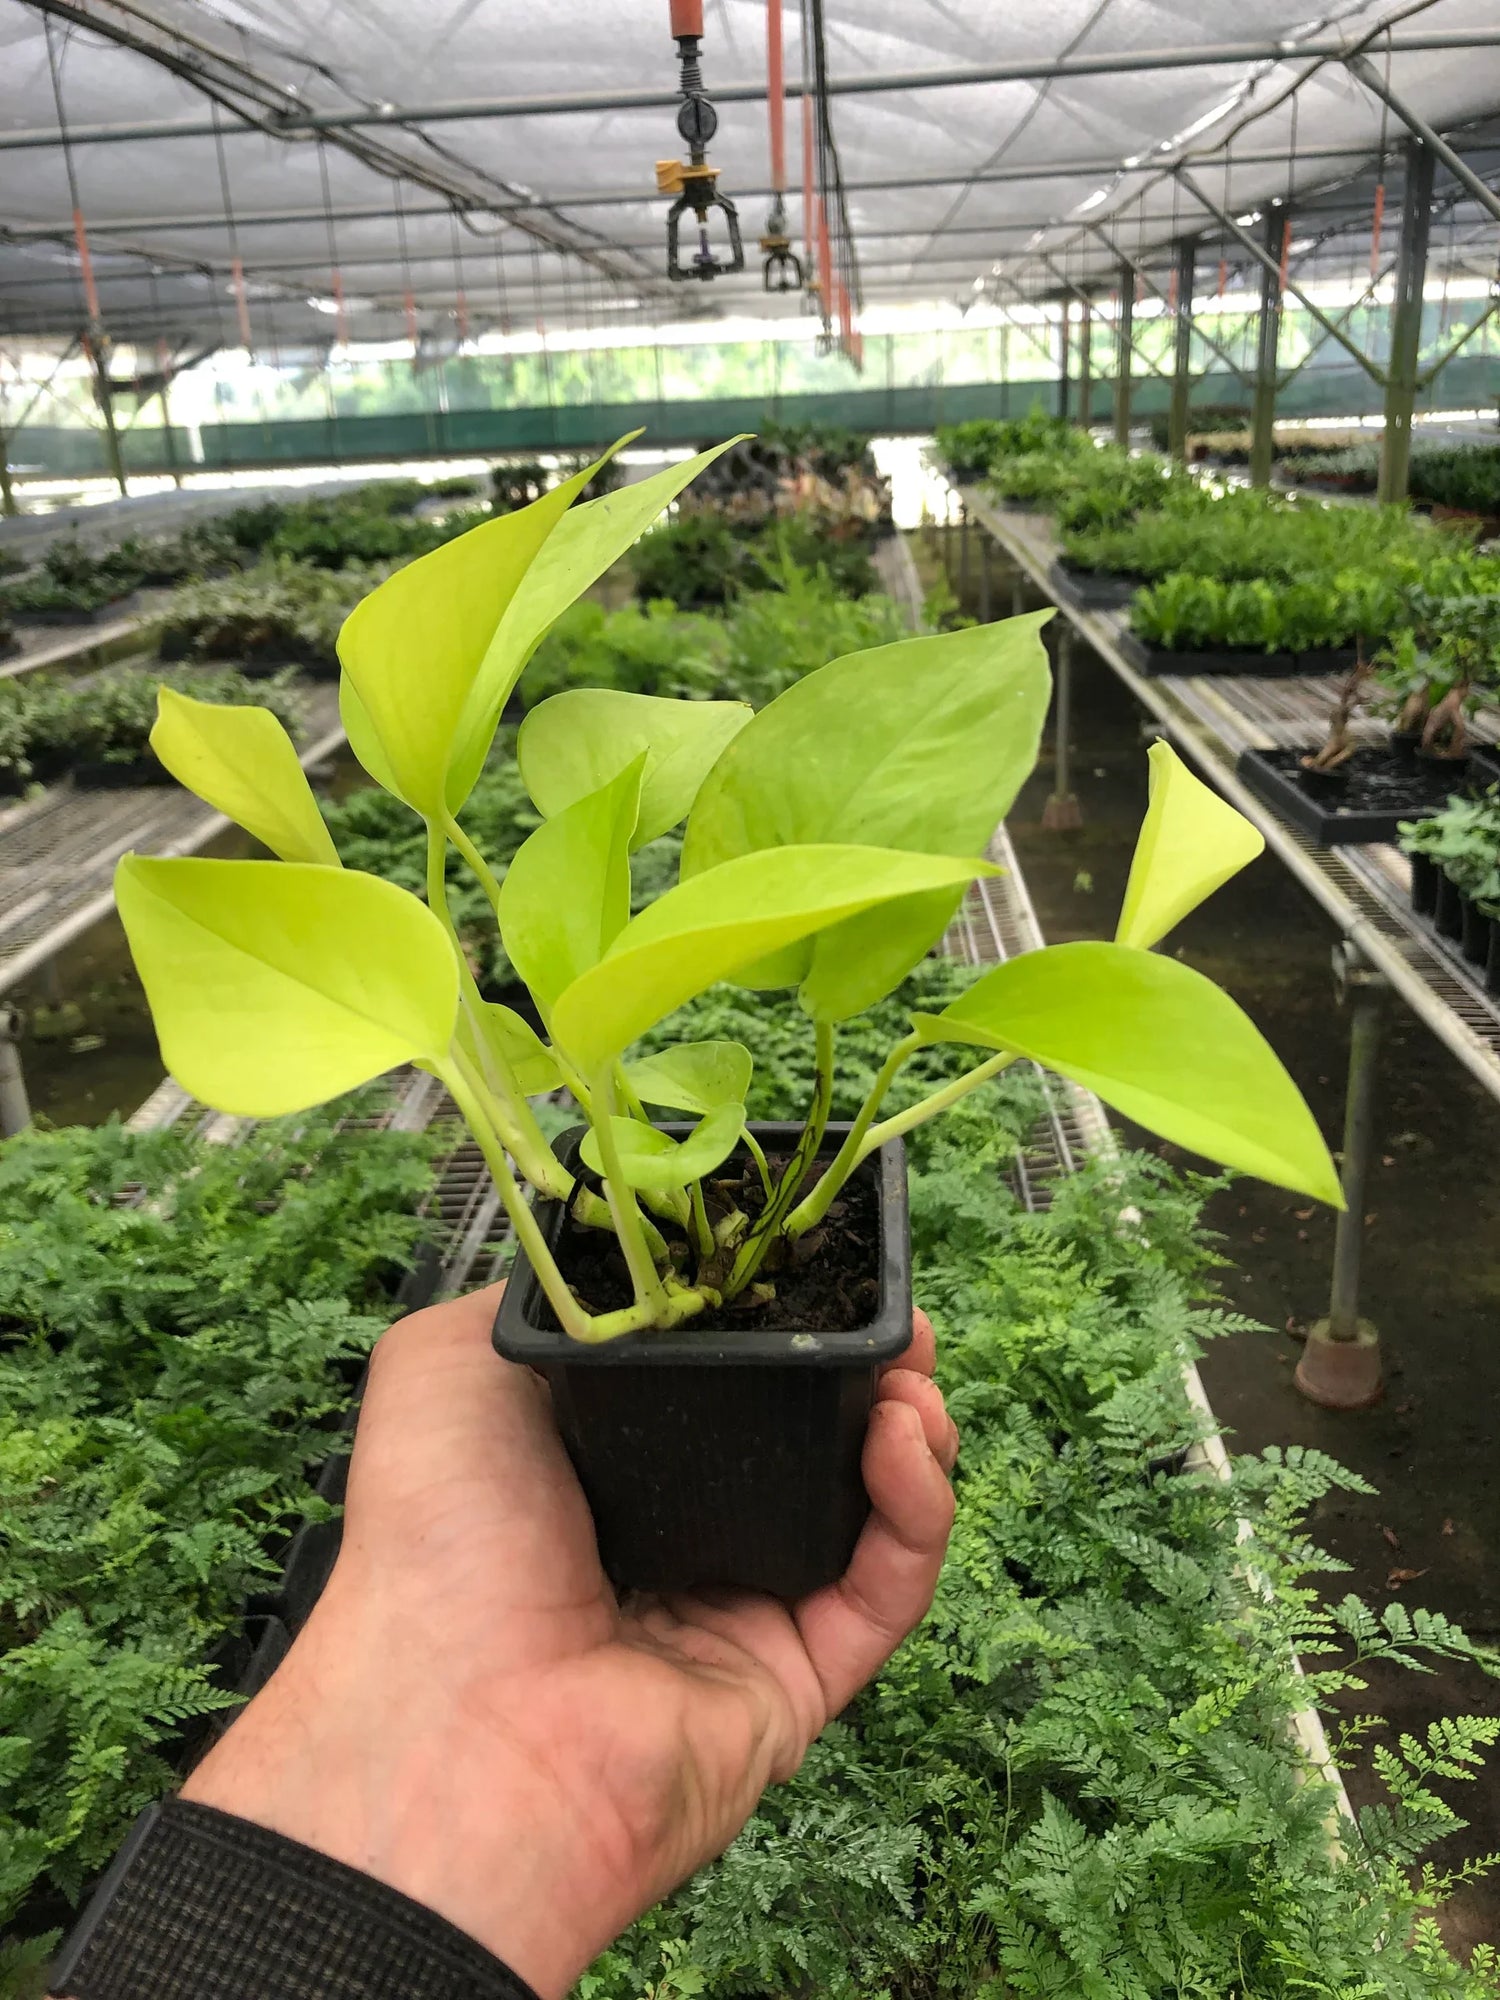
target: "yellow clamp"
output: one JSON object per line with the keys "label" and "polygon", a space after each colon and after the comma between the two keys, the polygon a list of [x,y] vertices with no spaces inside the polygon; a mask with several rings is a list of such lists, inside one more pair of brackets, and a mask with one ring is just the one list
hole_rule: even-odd
{"label": "yellow clamp", "polygon": [[659,193],[682,194],[686,184],[692,182],[712,182],[719,177],[720,169],[706,164],[698,166],[675,160],[658,160],[655,166],[656,182]]}

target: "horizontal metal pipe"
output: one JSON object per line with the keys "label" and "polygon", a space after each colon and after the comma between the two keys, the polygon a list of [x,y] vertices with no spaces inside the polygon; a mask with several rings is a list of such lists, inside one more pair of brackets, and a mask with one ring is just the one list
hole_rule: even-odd
{"label": "horizontal metal pipe", "polygon": [[[960,185],[992,185],[1079,178],[1107,179],[1121,173],[1156,173],[1164,162],[1158,155],[1126,170],[1115,160],[1074,160],[1032,165],[1017,164],[975,173],[959,171],[845,181],[846,194],[893,192]],[[475,211],[490,214],[524,213],[542,206],[554,210],[654,203],[659,199],[653,186],[607,190],[578,190],[527,199],[487,201]],[[323,209],[235,210],[236,230],[265,226],[314,226],[390,218],[390,202],[376,202]],[[90,239],[104,235],[175,229],[222,229],[225,217],[222,211],[120,218],[88,216]],[[14,241],[43,240],[74,231],[71,216],[52,222],[8,222],[0,226],[0,234]],[[1369,147],[1354,145],[1299,146],[1298,160],[1365,158]],[[1285,149],[1237,152],[1233,166],[1285,164]],[[449,215],[449,202],[410,202],[404,208],[407,219]],[[770,186],[736,187],[732,190],[737,201],[771,198]],[[250,128],[226,128],[225,139]]]}
{"label": "horizontal metal pipe", "polygon": [[[1298,41],[1251,41],[1149,50],[1087,53],[949,69],[860,74],[829,78],[829,94],[847,96],[971,87],[1001,83],[1050,81],[1143,72],[1315,60],[1342,60],[1363,43],[1325,36]],[[656,87],[537,96],[464,100],[331,111],[268,121],[277,136],[290,137],[316,132],[495,119],[673,109],[681,102],[678,90]],[[71,126],[67,137],[73,145],[215,136],[212,120]],[[1380,39],[1382,52],[1461,52],[1500,45],[1500,29],[1475,31],[1417,30]],[[54,127],[0,134],[0,151],[60,146],[63,136]],[[716,104],[765,101],[764,79],[718,85],[711,93]]]}

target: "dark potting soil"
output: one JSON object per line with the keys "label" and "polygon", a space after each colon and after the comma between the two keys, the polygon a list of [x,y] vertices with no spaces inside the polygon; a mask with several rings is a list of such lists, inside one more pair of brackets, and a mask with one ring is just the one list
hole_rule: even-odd
{"label": "dark potting soil", "polygon": [[[853,1174],[819,1226],[799,1241],[793,1258],[773,1267],[774,1249],[762,1268],[759,1281],[775,1287],[773,1298],[757,1301],[748,1292],[728,1307],[707,1310],[690,1322],[695,1332],[776,1331],[825,1333],[856,1331],[874,1323],[881,1305],[877,1163],[869,1159]],[[578,1225],[569,1215],[552,1247],[565,1280],[589,1312],[602,1313],[630,1305],[633,1296],[623,1256],[612,1232]],[[737,1207],[754,1219],[764,1203],[759,1173],[748,1159],[731,1159],[720,1173],[704,1182],[705,1205],[712,1223]],[[681,1232],[653,1217],[670,1244],[682,1243]],[[539,1324],[554,1329],[557,1321],[543,1303],[537,1307]],[[768,1156],[774,1177],[786,1165],[786,1156]],[[824,1163],[817,1162],[802,1191],[813,1185]],[[584,1169],[580,1177],[598,1187],[597,1178]]]}
{"label": "dark potting soil", "polygon": [[1302,759],[1312,753],[1310,748],[1271,748],[1254,752],[1255,759],[1298,787],[1319,812],[1339,818],[1365,816],[1402,819],[1426,817],[1443,809],[1452,795],[1463,788],[1467,773],[1465,759],[1400,758],[1384,745],[1362,745],[1338,768],[1344,780],[1331,786],[1304,782]]}

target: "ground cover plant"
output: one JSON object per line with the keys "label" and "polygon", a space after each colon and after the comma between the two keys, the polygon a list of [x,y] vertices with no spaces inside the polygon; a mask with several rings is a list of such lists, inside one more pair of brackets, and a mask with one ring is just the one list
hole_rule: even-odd
{"label": "ground cover plant", "polygon": [[1500,787],[1491,785],[1478,795],[1453,797],[1443,811],[1423,821],[1404,823],[1400,830],[1400,845],[1407,854],[1424,856],[1442,870],[1470,901],[1478,904],[1484,915],[1500,919]]}
{"label": "ground cover plant", "polygon": [[[1443,1949],[1433,1916],[1453,1880],[1420,1867],[1421,1848],[1459,1824],[1432,1781],[1474,1776],[1494,1720],[1448,1717],[1416,1741],[1353,1722],[1333,1740],[1345,1757],[1373,1753],[1389,1796],[1331,1842],[1333,1795],[1303,1764],[1288,1719],[1308,1699],[1355,1707],[1364,1662],[1473,1652],[1450,1623],[1407,1606],[1318,1601],[1313,1580],[1338,1567],[1307,1539],[1302,1521],[1321,1494],[1361,1485],[1320,1453],[1299,1450],[1236,1460],[1234,1485],[1175,1469],[1203,1423],[1186,1401],[1180,1368],[1210,1340],[1242,1324],[1216,1297],[1214,1247],[1197,1220],[1208,1185],[1143,1155],[1096,1161],[1056,1188],[1048,1213],[1026,1214],[1005,1179],[1012,1149],[1039,1109],[1036,1079],[1010,1072],[910,1139],[915,1292],[938,1324],[940,1382],[963,1431],[955,1537],[932,1617],[814,1748],[795,1779],[771,1792],[728,1853],[642,1922],[579,1985],[580,2000],[819,1995],[821,2000],[1001,1999],[1269,2000],[1366,1994],[1481,2000],[1497,1991],[1496,1953],[1486,1944],[1462,1967]],[[692,1002],[672,1027],[693,1038],[741,1040],[754,1054],[753,1114],[795,1116],[813,1081],[796,1005],[721,987]],[[947,1005],[975,975],[931,960],[852,1032],[855,1066],[836,1088],[835,1112],[852,1117],[890,1035],[910,1013]]]}
{"label": "ground cover plant", "polygon": [[[1148,947],[1259,848],[1258,836],[1158,745],[1149,813],[1116,944],[1060,946],[1002,967],[941,1014],[918,1017],[891,1049],[851,1131],[814,1185],[804,1185],[828,1124],[839,1030],[893,989],[947,926],[989,836],[1033,763],[1048,691],[1036,616],[848,655],[799,680],[756,715],[743,703],[663,701],[607,689],[567,689],[530,713],[516,738],[520,776],[543,819],[498,879],[457,818],[487,761],[501,713],[543,631],[693,477],[694,462],[569,510],[586,474],[393,576],[352,614],[340,639],[345,725],[366,769],[426,822],[428,901],[341,865],[301,770],[270,717],[165,697],[152,744],[166,766],[272,847],[278,863],[123,860],[116,895],[172,1073],[208,1103],[257,1116],[297,1108],[403,1059],[423,1062],[446,1082],[491,1166],[518,1238],[563,1332],[587,1343],[727,1309],[749,1291],[760,1306],[863,1159],[1027,1054],[1089,1081],[1155,1129],[1215,1158],[1338,1202],[1337,1178],[1306,1107],[1254,1027],[1212,983]],[[644,1069],[626,1056],[638,1037],[720,977],[740,974],[754,987],[797,986],[817,1055],[818,1082],[797,1143],[744,1204],[711,1215],[703,1179],[747,1145],[744,1051],[687,1048]],[[450,844],[480,882],[548,1037],[480,993],[445,896]],[[513,1175],[615,1237],[630,1286],[625,1304],[584,1303],[565,1281]],[[934,1041],[974,1050],[965,1078],[905,1113],[881,1117],[885,1094],[905,1063]],[[602,1179],[602,1198],[557,1160],[527,1100],[566,1083],[589,1120],[581,1160]],[[678,882],[632,918],[629,855],[686,821]],[[680,1142],[650,1123],[645,1105],[693,1111],[699,1121]],[[226,991],[245,1012],[243,1036],[223,1012]]]}
{"label": "ground cover plant", "polygon": [[51,1932],[110,1857],[135,1813],[173,1783],[172,1756],[185,1727],[234,1701],[208,1669],[209,1654],[255,1592],[273,1585],[286,1532],[327,1512],[309,1487],[309,1466],[346,1447],[336,1428],[365,1352],[392,1316],[394,1290],[422,1227],[415,1212],[431,1181],[431,1138],[338,1128],[353,1103],[253,1131],[235,1146],[205,1144],[183,1128],[136,1134],[117,1125],[20,1134],[0,1151],[0,1763],[0,1995],[31,2000]]}
{"label": "ground cover plant", "polygon": [[337,632],[354,604],[383,578],[389,566],[348,563],[338,570],[327,570],[285,557],[271,558],[230,576],[194,582],[176,592],[164,612],[158,635],[158,652],[164,660],[226,658],[249,664],[295,664],[331,673],[337,669]]}
{"label": "ground cover plant", "polygon": [[77,681],[36,674],[0,680],[0,787],[13,793],[83,766],[138,765],[149,757],[149,739],[156,720],[159,688],[164,686],[202,701],[264,707],[292,738],[302,736],[302,707],[291,685],[291,670],[270,679],[250,679],[233,668],[181,669],[164,673],[120,666]]}
{"label": "ground cover plant", "polygon": [[140,569],[130,552],[116,549],[94,554],[74,535],[59,538],[45,552],[35,570],[16,580],[0,586],[0,605],[13,614],[89,614],[129,594],[141,580]]}

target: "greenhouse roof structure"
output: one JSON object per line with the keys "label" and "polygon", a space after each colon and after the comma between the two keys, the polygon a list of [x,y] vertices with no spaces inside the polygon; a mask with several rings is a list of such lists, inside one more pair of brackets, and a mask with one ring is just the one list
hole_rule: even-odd
{"label": "greenhouse roof structure", "polygon": [[[581,0],[528,13],[488,0],[445,0],[420,9],[299,0],[0,0],[5,82],[0,100],[0,330],[12,338],[166,341],[176,356],[239,343],[250,319],[270,316],[283,343],[444,337],[532,322],[656,323],[693,314],[800,313],[806,295],[764,293],[758,248],[770,201],[767,30],[779,0],[709,0],[701,52],[704,86],[719,118],[707,155],[741,214],[746,268],[706,284],[670,284],[656,162],[678,153],[679,60],[665,0]],[[1240,280],[1271,255],[1294,282],[1378,268],[1369,240],[1402,199],[1403,147],[1414,129],[1435,153],[1430,270],[1492,276],[1500,173],[1500,25],[1490,0],[1363,0],[1312,18],[1293,0],[1072,0],[1022,7],[993,0],[786,0],[787,212],[792,249],[805,255],[822,198],[838,282],[858,305],[1063,296],[1117,284],[1124,257],[1161,286],[1182,242]],[[814,201],[804,202],[804,98],[812,137]],[[1274,206],[1292,221],[1280,245],[1263,222]]]}

